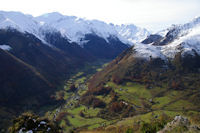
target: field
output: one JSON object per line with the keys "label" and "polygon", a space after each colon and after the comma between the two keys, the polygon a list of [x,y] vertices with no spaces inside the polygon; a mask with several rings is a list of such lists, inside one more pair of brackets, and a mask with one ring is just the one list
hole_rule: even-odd
{"label": "field", "polygon": [[[57,99],[62,98],[66,102],[63,104],[55,108],[51,111],[46,112],[45,116],[49,118],[51,120],[53,120],[60,119],[56,121],[58,121],[64,132],[69,132],[75,129],[87,129],[91,130],[101,126],[104,125],[108,125],[113,122],[97,117],[98,112],[99,113],[100,109],[98,108],[87,107],[83,105],[79,104],[80,97],[86,92],[88,88],[86,83],[89,78],[96,72],[101,70],[107,64],[108,60],[101,60],[103,61],[98,61],[91,64],[86,64],[84,68],[80,70],[76,70],[78,71],[72,75],[70,79],[66,81],[64,88],[57,91],[55,95]],[[69,92],[70,87],[73,84],[79,89],[75,92]],[[84,116],[79,115],[81,111]],[[61,96],[59,95],[62,94]]]}
{"label": "field", "polygon": [[[80,103],[81,97],[88,91],[87,82],[94,73],[101,70],[106,64],[105,63],[106,61],[96,63],[92,64],[85,65],[84,69],[80,70],[73,74],[69,80],[65,84],[64,89],[59,90],[56,94],[56,98],[60,98],[60,93],[64,94],[63,99],[65,101],[62,105],[57,107],[51,111],[47,111],[46,115],[49,119],[58,121],[60,125],[64,132],[69,132],[73,131],[82,132],[103,132],[125,132],[130,129],[134,129],[135,132],[140,132],[140,124],[137,123],[146,122],[150,122],[154,119],[160,119],[163,115],[163,114],[170,118],[172,118],[177,115],[181,115],[186,116],[192,121],[199,123],[194,120],[194,116],[200,116],[199,109],[200,105],[196,105],[191,99],[198,100],[195,95],[200,92],[196,90],[176,90],[168,89],[165,84],[160,87],[154,87],[148,88],[143,84],[135,82],[123,82],[123,84],[118,85],[110,81],[103,86],[107,87],[111,87],[113,91],[117,94],[118,98],[117,100],[118,102],[122,101],[131,106],[136,115],[124,118],[120,114],[112,119],[107,118],[100,115],[102,110],[109,112],[109,108],[111,104],[112,99],[110,94],[106,95],[96,95],[95,97],[101,100],[106,103],[106,107],[104,109],[100,108],[94,108],[91,106],[86,106]],[[68,91],[73,83],[78,89],[77,91],[73,92]]]}

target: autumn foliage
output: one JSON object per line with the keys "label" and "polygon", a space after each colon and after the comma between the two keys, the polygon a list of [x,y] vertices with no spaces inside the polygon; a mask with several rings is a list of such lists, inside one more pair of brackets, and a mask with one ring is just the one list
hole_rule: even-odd
{"label": "autumn foliage", "polygon": [[122,102],[113,102],[110,107],[110,111],[113,112],[118,113],[116,112],[121,112],[126,105]]}
{"label": "autumn foliage", "polygon": [[106,105],[103,101],[99,99],[92,95],[88,95],[90,96],[83,97],[81,100],[81,103],[87,106],[91,106],[91,104],[93,108],[99,107],[100,108],[104,108]]}
{"label": "autumn foliage", "polygon": [[59,122],[66,116],[69,114],[66,112],[60,112],[56,118],[56,121]]}
{"label": "autumn foliage", "polygon": [[112,89],[111,87],[106,87],[102,85],[99,86],[95,88],[92,88],[88,90],[87,94],[94,95],[105,95],[109,94]]}
{"label": "autumn foliage", "polygon": [[124,81],[120,78],[118,77],[120,76],[113,75],[111,80],[113,80],[111,81],[118,85],[122,83]]}

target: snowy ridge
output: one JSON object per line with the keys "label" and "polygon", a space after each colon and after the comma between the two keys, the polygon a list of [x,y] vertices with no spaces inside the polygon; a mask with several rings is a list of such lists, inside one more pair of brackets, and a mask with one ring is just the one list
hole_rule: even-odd
{"label": "snowy ridge", "polygon": [[33,19],[35,18],[30,15],[26,15],[22,13],[18,12],[10,12],[0,11],[0,29],[14,29],[19,31],[20,32],[25,33],[27,32],[32,34],[42,41],[43,42],[47,44],[48,44],[40,35],[39,31],[40,27],[37,21],[36,21]]}
{"label": "snowy ridge", "polygon": [[172,42],[168,44],[160,46],[154,46],[152,42],[152,44],[140,44],[134,45],[133,49],[136,51],[136,55],[134,55],[135,57],[146,58],[148,61],[150,58],[160,58],[164,60],[168,58],[174,58],[176,54],[180,52],[183,57],[186,55],[190,55],[194,56],[196,54],[200,55],[200,17],[198,18],[196,18],[192,21],[186,24],[173,26],[173,28],[169,28],[168,30],[169,30],[164,38],[170,37],[168,36],[167,35],[167,34],[172,34],[173,38],[174,37]]}
{"label": "snowy ridge", "polygon": [[95,34],[103,38],[104,38],[107,42],[109,37],[116,37],[121,41],[124,43],[132,44],[133,43],[138,42],[145,38],[146,38],[149,33],[147,30],[139,28],[134,25],[123,25],[119,26],[119,25],[108,24],[104,22],[96,20],[88,20],[80,18],[78,18],[74,16],[64,16],[58,13],[54,12],[54,13],[45,14],[36,18],[36,19],[42,26],[47,25],[54,28],[61,32],[62,35],[68,38],[73,42],[77,42],[77,43],[81,44],[82,39],[84,39],[85,35],[88,34]]}
{"label": "snowy ridge", "polygon": [[[117,34],[116,32],[115,34],[111,27],[106,25],[105,23],[95,20],[90,22],[90,21],[79,18],[66,16],[62,16],[61,18],[58,17],[53,14],[53,17],[52,16],[52,14],[46,14],[43,19],[43,16],[37,18],[37,20],[43,20],[38,22],[42,23],[41,22],[43,23],[43,26],[48,26],[53,28],[60,32],[63,36],[68,38],[73,42],[75,42],[80,43],[81,39],[83,39],[84,38],[86,34],[90,34],[94,33],[101,37],[102,37],[107,40],[107,39],[109,36]],[[56,20],[52,19],[52,21],[51,22],[48,18],[53,18],[54,16]],[[106,26],[108,27],[105,27]]]}
{"label": "snowy ridge", "polygon": [[19,12],[7,12],[1,11],[0,14],[0,28],[3,29],[10,28],[14,28],[22,32],[27,32],[35,34],[33,35],[38,34],[38,30],[39,28],[37,23],[32,16],[28,15],[25,15]]}
{"label": "snowy ridge", "polygon": [[153,34],[157,34],[163,37],[165,37],[169,31],[170,31],[176,27],[176,25],[172,25],[172,26],[166,29],[160,31],[156,33]]}
{"label": "snowy ridge", "polygon": [[160,31],[155,34],[157,34],[162,36],[165,37],[169,31],[171,31],[170,35],[171,34],[175,37],[179,37],[183,36],[187,34],[194,28],[199,26],[200,24],[200,17],[197,17],[195,18],[191,21],[185,24],[181,25],[173,25],[170,27],[166,29]]}
{"label": "snowy ridge", "polygon": [[152,58],[160,58],[164,60],[167,58],[162,54],[162,53],[160,49],[160,47],[157,47],[150,44],[146,44],[138,43],[134,45],[133,49],[136,53],[135,52],[134,57],[139,58],[144,58],[148,60],[150,60]]}
{"label": "snowy ridge", "polygon": [[170,44],[163,47],[162,46],[162,51],[164,55],[169,57],[173,58],[177,52],[182,52],[182,54],[183,56],[187,54],[194,55],[195,55],[195,53],[199,54],[200,56],[200,24],[199,26],[192,29],[190,29],[190,32],[186,34],[187,35],[181,37],[178,39],[176,39],[171,43]]}
{"label": "snowy ridge", "polygon": [[21,32],[28,32],[33,34],[36,35],[38,34],[39,28],[38,24],[34,19],[33,17],[29,15],[25,15],[19,12],[7,12],[1,11],[0,14],[0,27],[1,29],[12,28],[19,30]]}
{"label": "snowy ridge", "polygon": [[5,29],[12,28],[24,33],[26,32],[30,33],[34,35],[44,42],[45,42],[44,33],[47,32],[53,33],[54,32],[60,32],[62,36],[68,38],[71,42],[75,42],[79,44],[85,43],[84,42],[84,38],[86,34],[95,34],[98,36],[104,38],[108,43],[108,38],[112,37],[117,38],[123,43],[133,45],[131,44],[139,42],[145,38],[149,35],[149,32],[145,29],[139,28],[134,25],[118,25],[108,24],[102,21],[96,20],[88,20],[81,18],[80,18],[73,16],[65,16],[59,13],[55,12],[42,15],[38,17],[34,17],[30,15],[26,15],[22,13],[18,12],[8,12],[0,11],[0,29]]}
{"label": "snowy ridge", "polygon": [[143,29],[132,24],[127,25],[121,24],[123,25],[116,25],[116,29],[121,36],[126,39],[130,42],[135,43],[142,42],[146,37],[150,35],[150,33],[145,29]]}

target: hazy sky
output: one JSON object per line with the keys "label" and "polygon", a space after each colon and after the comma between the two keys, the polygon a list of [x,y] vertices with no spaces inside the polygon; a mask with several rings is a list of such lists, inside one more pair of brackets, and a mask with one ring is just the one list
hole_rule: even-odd
{"label": "hazy sky", "polygon": [[156,31],[164,28],[169,26],[173,24],[183,23],[188,21],[197,16],[200,16],[200,0],[2,0],[0,3],[0,10],[9,11],[20,11],[27,14],[32,14],[33,16],[37,16],[49,12],[59,12],[66,15],[72,15],[89,19],[97,19],[102,20],[106,22],[111,22],[115,24],[130,23],[136,24],[141,27],[144,27],[150,30]]}

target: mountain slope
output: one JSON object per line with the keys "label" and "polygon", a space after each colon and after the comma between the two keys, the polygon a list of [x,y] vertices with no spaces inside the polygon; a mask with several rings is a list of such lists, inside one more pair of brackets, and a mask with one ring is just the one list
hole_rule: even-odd
{"label": "mountain slope", "polygon": [[[8,126],[10,118],[23,112],[29,110],[39,113],[41,108],[61,103],[64,100],[55,101],[55,91],[62,88],[65,82],[73,72],[82,67],[89,62],[101,59],[113,59],[123,51],[129,47],[129,41],[118,33],[114,25],[95,20],[91,21],[82,19],[78,19],[75,17],[71,17],[60,15],[56,15],[56,17],[49,17],[45,23],[37,20],[39,19],[37,18],[17,12],[6,12],[0,11],[0,71],[1,79],[0,77],[1,89],[0,100],[1,112],[3,112],[0,116],[1,120],[0,124],[0,128]],[[134,28],[132,30],[133,33]]]}
{"label": "mountain slope", "polygon": [[[5,117],[3,112],[0,116],[1,118],[0,127],[4,128],[9,125],[4,123],[9,123],[9,118],[14,115],[18,115],[18,114],[28,110],[39,112],[42,107],[58,104],[63,101],[56,101],[52,97],[58,89],[63,86],[64,81],[69,77],[71,73],[82,66],[89,61],[95,60],[84,52],[85,56],[79,57],[75,54],[72,54],[67,51],[63,51],[55,47],[49,46],[43,43],[43,42],[33,35],[28,33],[23,33],[16,30],[10,29],[6,29],[4,30],[0,30],[0,71],[1,79],[0,77],[1,88],[0,101],[1,111],[6,112],[9,110],[9,116]],[[78,44],[70,45],[68,46],[73,47],[69,50],[75,50],[82,49]]]}
{"label": "mountain slope", "polygon": [[[0,116],[1,118],[0,127],[4,128],[9,125],[4,123],[9,123],[9,118],[14,115],[18,115],[18,114],[28,110],[39,112],[42,107],[58,104],[61,102],[56,100],[52,97],[58,89],[63,86],[64,81],[69,77],[71,73],[85,64],[86,62],[95,60],[92,57],[90,60],[90,56],[86,54],[87,58],[83,56],[83,58],[79,57],[67,52],[54,47],[50,47],[42,42],[37,38],[33,35],[28,33],[22,33],[12,29],[7,29],[5,30],[0,30],[0,72],[1,77],[0,80],[1,85],[0,90],[1,91],[0,98],[0,103],[1,111],[6,112],[9,110],[9,116],[5,116],[4,112]],[[81,48],[77,43],[74,48],[72,46],[71,50]]]}
{"label": "mountain slope", "polygon": [[[21,33],[15,30],[0,30],[0,43],[9,45],[11,48],[10,52],[9,50],[8,52],[30,65],[36,68],[40,72],[48,77],[52,83],[58,83],[58,81],[60,81],[59,77],[65,77],[63,76],[67,74],[62,73],[69,67],[69,63],[73,65],[74,64],[76,64],[76,58],[72,60],[69,55],[57,49],[52,48],[44,44],[38,39],[34,36],[30,34],[26,33]],[[59,69],[54,69],[59,66]]]}
{"label": "mountain slope", "polygon": [[[200,33],[199,29],[200,25],[197,22],[198,18],[185,25],[180,25],[168,31],[164,37],[157,35],[151,35],[141,43],[137,43],[130,48],[126,50],[99,72],[98,72],[88,81],[89,89],[82,97],[84,103],[84,99],[98,98],[102,100],[101,102],[106,103],[105,108],[102,109],[97,116],[107,120],[114,119],[118,119],[117,122],[106,127],[100,127],[94,131],[117,132],[119,128],[121,132],[156,132],[164,128],[163,124],[166,119],[170,120],[166,117],[173,117],[180,114],[188,117],[191,121],[199,124],[199,104],[200,100],[199,96],[200,92],[200,54],[199,50],[200,46],[200,39],[199,41]],[[183,130],[188,130],[184,127],[180,127],[173,131],[176,132],[183,132]],[[186,28],[182,28],[186,25],[194,25]],[[158,122],[160,118],[163,122]]]}
{"label": "mountain slope", "polygon": [[60,33],[60,37],[67,39],[71,42],[75,42],[85,49],[87,52],[94,56],[98,58],[109,58],[111,59],[115,57],[124,50],[126,49],[135,42],[138,42],[144,39],[149,33],[147,30],[139,28],[134,25],[124,25],[118,26],[120,25],[107,24],[101,21],[95,20],[88,20],[80,18],[78,18],[74,16],[65,16],[55,12],[53,13],[45,14],[36,18],[36,22],[40,23],[42,34],[43,38],[49,43],[47,38],[46,37],[45,33],[49,35],[55,32]]}
{"label": "mountain slope", "polygon": [[[149,32],[145,29],[140,28],[132,24],[128,25],[118,25],[108,24],[104,22],[96,20],[88,20],[80,18],[73,16],[65,16],[56,12],[50,13],[35,17],[18,12],[8,12],[0,11],[0,29],[15,29],[23,33],[27,33],[31,34],[35,36],[39,39],[45,44],[52,46],[66,49],[64,45],[66,44],[70,47],[68,44],[73,44],[75,43],[80,45],[84,50],[77,47],[78,51],[83,51],[79,53],[84,53],[99,58],[110,58],[110,59],[115,57],[124,50],[134,43],[140,42],[149,35]],[[99,39],[103,41],[93,41]],[[73,53],[77,53],[79,52],[71,52]],[[72,50],[68,50],[68,52]],[[98,54],[94,54],[97,52]],[[80,54],[78,55],[80,58]],[[106,57],[103,56],[106,55]]]}
{"label": "mountain slope", "polygon": [[[22,106],[19,104],[24,104],[28,107],[29,106],[31,106],[31,104],[35,104],[35,106],[41,105],[50,102],[50,97],[47,97],[50,95],[46,95],[53,89],[55,89],[48,80],[39,73],[36,69],[17,58],[11,54],[2,50],[0,50],[0,58],[3,63],[1,63],[0,67],[1,69],[0,74],[1,72],[1,77],[0,81],[1,85],[0,105],[12,108],[16,108],[16,107],[20,108]],[[28,99],[37,96],[38,100],[37,102],[33,103],[28,102],[24,99]]]}
{"label": "mountain slope", "polygon": [[[126,51],[119,56],[113,61],[102,71],[96,74],[92,80],[91,78],[91,89],[101,84],[101,81],[105,81],[113,80],[113,77],[118,78],[118,80],[128,80],[137,81],[149,84],[155,83],[153,82],[156,81],[161,84],[164,82],[169,82],[169,84],[174,80],[179,80],[182,82],[193,82],[197,86],[200,77],[198,75],[200,67],[200,38],[199,40],[200,34],[200,22],[198,17],[189,23],[175,27],[168,32],[164,38],[158,37],[158,39],[145,40],[142,42],[150,42],[149,44],[145,44],[139,43],[136,44],[131,48]],[[187,80],[183,77],[190,77],[193,76],[192,80]],[[185,88],[190,87],[186,85]],[[154,36],[148,36],[152,38]]]}
{"label": "mountain slope", "polygon": [[[43,16],[37,18],[17,12],[6,12],[0,11],[0,48],[11,56],[27,65],[41,75],[46,82],[54,88],[62,84],[62,83],[69,75],[74,67],[77,68],[85,64],[84,63],[93,61],[96,59],[111,59],[116,57],[120,53],[124,50],[130,46],[124,43],[123,43],[113,25],[109,25],[100,21],[94,20],[92,21],[80,19],[73,17],[64,16],[59,14],[51,13],[53,14],[47,14],[47,19]],[[69,33],[71,35],[70,27],[75,36],[81,31],[85,38],[81,38],[81,45],[71,41],[71,37],[66,35]],[[14,80],[18,76],[13,73],[12,80]],[[44,18],[46,23],[42,23],[42,22],[38,20]],[[17,83],[23,85],[23,81]],[[21,90],[27,88],[22,86]],[[63,32],[63,29],[66,29],[66,32]],[[1,69],[9,69],[4,67]],[[31,77],[31,73],[27,77]],[[80,29],[76,28],[77,25]],[[20,100],[18,101],[15,102],[21,102]],[[2,60],[4,60],[5,56]]]}

